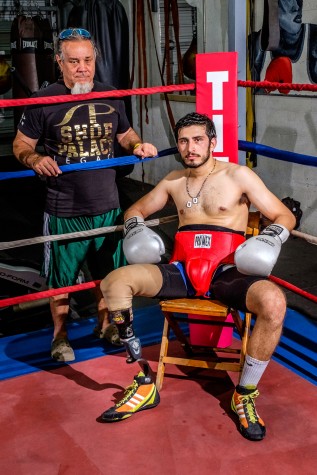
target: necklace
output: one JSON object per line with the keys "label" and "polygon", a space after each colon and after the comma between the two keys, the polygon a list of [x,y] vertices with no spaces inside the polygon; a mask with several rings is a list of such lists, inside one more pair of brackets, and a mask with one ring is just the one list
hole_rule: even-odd
{"label": "necklace", "polygon": [[214,170],[216,166],[216,158],[214,161],[214,165],[213,167],[204,180],[198,193],[195,197],[190,194],[188,187],[188,183],[190,175],[190,172],[186,180],[186,191],[188,195],[191,200],[188,200],[186,204],[187,209],[188,208],[191,208],[193,204],[198,204],[198,199],[208,178]]}

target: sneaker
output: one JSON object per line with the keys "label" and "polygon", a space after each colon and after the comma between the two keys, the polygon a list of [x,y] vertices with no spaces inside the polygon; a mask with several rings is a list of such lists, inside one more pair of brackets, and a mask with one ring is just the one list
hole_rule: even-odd
{"label": "sneaker", "polygon": [[231,408],[239,417],[240,426],[240,430],[243,436],[248,439],[254,441],[262,440],[265,436],[266,432],[265,424],[258,414],[255,407],[255,398],[259,395],[259,391],[256,389],[248,394],[239,394],[236,389],[233,395],[231,403]]}
{"label": "sneaker", "polygon": [[66,338],[59,338],[53,340],[51,346],[51,357],[56,361],[61,362],[65,362],[74,361],[75,359],[75,355],[73,350],[69,343],[68,339]]}
{"label": "sneaker", "polygon": [[99,325],[96,326],[93,331],[94,335],[98,338],[107,340],[109,343],[115,346],[123,346],[120,340],[119,332],[117,326],[114,324],[110,324],[106,329],[102,329]]}
{"label": "sneaker", "polygon": [[135,375],[132,385],[126,388],[124,397],[114,406],[105,411],[101,416],[101,420],[104,422],[113,422],[123,420],[131,416],[135,413],[143,410],[156,407],[160,401],[160,397],[155,385],[149,377],[146,377],[141,370],[136,377]]}

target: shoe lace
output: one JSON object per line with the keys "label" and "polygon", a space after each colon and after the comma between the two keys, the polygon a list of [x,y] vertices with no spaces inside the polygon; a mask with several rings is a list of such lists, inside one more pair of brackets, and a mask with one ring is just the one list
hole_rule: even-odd
{"label": "shoe lace", "polygon": [[254,399],[258,396],[259,396],[259,392],[260,391],[256,390],[250,394],[246,395],[239,396],[239,401],[243,403],[243,406],[247,417],[250,421],[252,423],[256,423],[258,420],[258,416],[256,411]]}
{"label": "shoe lace", "polygon": [[133,395],[136,391],[139,386],[137,381],[135,379],[132,384],[125,388],[124,395],[122,399],[115,405],[115,407],[119,407],[125,404]]}

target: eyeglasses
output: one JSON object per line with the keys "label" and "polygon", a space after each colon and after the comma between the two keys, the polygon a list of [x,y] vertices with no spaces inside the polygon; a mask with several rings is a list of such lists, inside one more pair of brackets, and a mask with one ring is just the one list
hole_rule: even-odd
{"label": "eyeglasses", "polygon": [[59,40],[63,40],[68,39],[74,36],[80,36],[87,39],[91,39],[91,34],[87,30],[80,28],[69,28],[64,30],[59,34],[58,38]]}

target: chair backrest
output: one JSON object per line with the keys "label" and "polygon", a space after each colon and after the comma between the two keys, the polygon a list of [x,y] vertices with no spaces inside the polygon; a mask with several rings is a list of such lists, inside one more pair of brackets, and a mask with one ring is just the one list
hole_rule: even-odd
{"label": "chair backrest", "polygon": [[249,212],[248,223],[246,231],[246,234],[247,238],[249,237],[258,235],[260,230],[261,220],[261,214],[258,210],[254,212]]}

